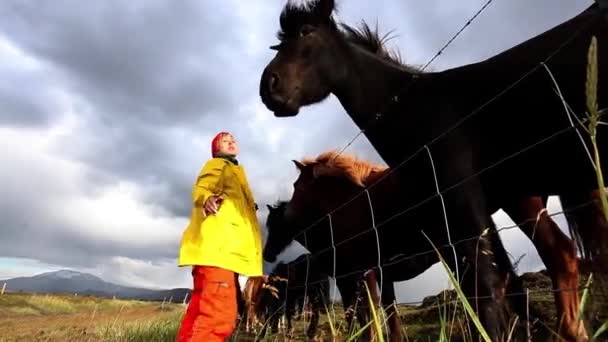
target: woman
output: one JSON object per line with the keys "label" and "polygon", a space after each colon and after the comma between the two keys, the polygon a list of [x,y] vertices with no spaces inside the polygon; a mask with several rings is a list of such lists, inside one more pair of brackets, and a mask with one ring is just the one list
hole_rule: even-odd
{"label": "woman", "polygon": [[256,205],[247,181],[244,169],[237,161],[238,145],[232,135],[226,131],[216,135],[211,144],[212,158],[203,167],[193,188],[192,197],[193,205],[190,224],[183,233],[179,256],[179,266],[193,266],[192,272],[194,283],[191,300],[178,332],[177,341],[202,341],[209,342],[225,340],[233,332],[237,316],[237,298],[238,274],[253,277],[262,275],[262,237],[256,214]]}

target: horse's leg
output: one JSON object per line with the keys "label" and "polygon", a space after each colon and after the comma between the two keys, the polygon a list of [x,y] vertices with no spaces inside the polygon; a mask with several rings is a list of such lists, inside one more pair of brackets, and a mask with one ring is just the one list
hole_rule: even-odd
{"label": "horse's leg", "polygon": [[245,302],[245,301],[242,290],[240,286],[239,279],[239,275],[240,274],[236,273],[234,274],[235,280],[236,289],[237,303],[237,308],[239,316],[243,316],[246,307]]}
{"label": "horse's leg", "polygon": [[[501,278],[504,282],[498,291],[504,296],[499,303],[506,310],[505,313],[510,320],[507,327],[511,333],[512,340],[524,339],[526,333],[527,313],[527,303],[522,280],[516,273],[498,232],[494,227],[488,238],[492,246],[492,250],[495,254],[495,261],[498,265],[498,271]],[[513,317],[513,313],[517,316],[517,320]]]}
{"label": "horse's leg", "polygon": [[[353,311],[354,310],[353,305],[354,292],[352,289],[352,285],[348,283],[344,277],[339,279],[335,279],[336,285],[340,293],[343,305],[343,308],[346,322],[349,330],[352,326],[352,322],[354,314]],[[330,295],[328,294],[326,299],[329,306]],[[330,316],[328,311],[328,317]]]}
{"label": "horse's leg", "polygon": [[294,315],[296,310],[296,306],[297,298],[294,298],[293,294],[287,293],[287,296],[285,300],[285,313],[287,321],[287,335],[291,337],[292,329],[292,319]]}
{"label": "horse's leg", "polygon": [[320,311],[323,306],[321,295],[320,293],[316,293],[312,298],[311,303],[311,310],[312,310],[310,323],[307,331],[307,335],[309,339],[313,339],[316,335],[318,324]]}
{"label": "horse's leg", "polygon": [[[500,341],[506,338],[509,332],[509,321],[505,304],[506,285],[510,274],[514,273],[509,259],[501,243],[492,218],[486,207],[484,195],[479,184],[475,181],[471,181],[456,191],[445,195],[447,213],[452,234],[453,241],[464,241],[455,245],[458,256],[459,272],[464,294],[471,299],[470,303],[477,313],[481,322],[492,341]],[[453,263],[451,248],[443,250],[445,260]],[[436,201],[433,206],[437,210],[441,210],[441,201]],[[478,333],[475,327],[471,324],[470,329],[477,339]]]}
{"label": "horse's leg", "polygon": [[[377,290],[377,286],[379,282],[377,277],[377,273],[375,269],[371,269],[364,273],[364,280],[366,285],[369,292],[369,296],[376,307],[380,302],[379,294]],[[366,297],[369,302],[369,298],[367,298],[367,292]]]}
{"label": "horse's leg", "polygon": [[[356,311],[357,313],[357,318],[362,328],[364,325],[365,327],[367,314],[364,310],[361,310],[361,305],[359,295],[360,286],[357,277],[353,276],[344,277],[336,279],[336,285],[340,292],[342,298],[347,325],[349,330],[353,327],[354,320],[352,319]],[[361,335],[362,339],[369,340],[369,326]]]}
{"label": "horse's leg", "polygon": [[[561,332],[563,338],[569,341],[576,341],[577,337],[587,337],[583,324],[578,325],[579,299],[578,292],[573,289],[578,289],[578,275],[576,245],[559,228],[546,211],[543,199],[539,197],[530,197],[516,202],[512,205],[503,209],[519,226],[520,228],[533,243],[546,267],[553,284],[555,301],[558,317],[558,332]],[[559,329],[559,321],[563,322],[563,329]]]}
{"label": "horse's leg", "polygon": [[[357,317],[361,328],[367,325],[372,320],[371,313],[370,299],[365,288],[368,282],[367,275],[361,275],[357,277],[354,277],[352,281],[355,285],[355,297]],[[361,335],[361,341],[376,341],[377,338],[373,324],[367,326]]]}
{"label": "horse's leg", "polygon": [[356,287],[352,283],[351,277],[342,278],[336,279],[336,285],[340,293],[342,299],[344,311],[345,319],[349,332],[353,325],[353,320],[356,301]]}
{"label": "horse's leg", "polygon": [[268,325],[270,325],[271,331],[274,334],[278,333],[279,327],[279,322],[280,318],[283,314],[283,309],[274,303],[273,304],[269,306],[269,314],[267,319],[266,320]]}
{"label": "horse's leg", "polygon": [[[377,288],[378,281],[376,277],[376,272],[373,268],[364,273],[364,284],[368,290],[364,292],[365,303],[369,306],[369,318],[373,319],[371,314],[372,306],[377,313],[377,318],[381,319],[377,310],[380,301],[378,293]],[[378,338],[377,335],[382,334],[382,331],[377,331],[374,323],[371,329],[372,336],[371,340],[375,342]],[[372,304],[370,306],[370,299]]]}
{"label": "horse's leg", "polygon": [[382,306],[386,313],[388,317],[389,328],[390,332],[390,342],[399,342],[403,340],[403,336],[401,334],[401,323],[399,315],[397,308],[395,304],[396,298],[394,288],[394,284],[390,277],[388,277],[385,273],[383,279],[378,273],[378,279],[381,280],[382,287],[381,298]]}
{"label": "horse's leg", "polygon": [[245,313],[245,329],[246,333],[248,333],[250,332],[251,320],[251,311],[250,307],[251,303],[247,302],[246,304]]}
{"label": "horse's leg", "polygon": [[[484,328],[492,341],[502,341],[505,337],[505,332],[508,325],[507,319],[504,314],[502,305],[504,301],[506,279],[500,276],[497,271],[497,267],[493,257],[487,255],[493,252],[489,241],[482,242],[486,238],[482,237],[479,242],[479,248],[476,241],[461,243],[457,248],[459,258],[464,259],[464,264],[459,270],[461,285],[463,291],[479,318]],[[475,341],[478,332],[475,326],[470,325],[470,330]]]}

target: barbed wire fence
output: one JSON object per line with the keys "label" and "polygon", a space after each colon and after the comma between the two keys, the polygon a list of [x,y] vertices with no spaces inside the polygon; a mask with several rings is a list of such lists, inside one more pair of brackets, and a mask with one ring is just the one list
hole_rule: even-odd
{"label": "barbed wire fence", "polygon": [[[310,295],[309,287],[319,285],[328,279],[315,280],[311,282],[309,276],[311,260],[322,257],[331,251],[331,256],[320,262],[331,260],[332,265],[327,275],[334,280],[330,297],[330,311],[335,320],[335,307],[338,280],[364,274],[371,269],[377,270],[379,274],[379,293],[381,298],[385,276],[382,268],[392,266],[430,254],[435,254],[439,251],[449,249],[456,265],[458,262],[456,248],[460,244],[481,240],[486,232],[456,241],[452,241],[447,213],[443,196],[449,192],[516,157],[539,146],[573,131],[577,134],[593,167],[596,167],[579,129],[584,123],[572,111],[561,93],[560,87],[546,63],[591,23],[586,23],[561,44],[544,59],[519,78],[447,130],[443,132],[394,167],[389,169],[384,175],[355,196],[341,204],[298,233],[293,240],[303,236],[305,248],[310,251],[303,260],[289,263],[293,267],[302,262],[306,262],[306,274],[304,284],[287,287],[288,291],[304,288],[304,304]],[[545,137],[541,137],[535,142],[499,160],[476,173],[444,189],[440,189],[431,147],[439,140],[480,112],[491,103],[501,97],[540,68],[544,68],[548,74],[568,116],[569,125]],[[407,255],[397,255],[383,262],[380,234],[381,229],[398,218],[419,208],[433,200],[439,200],[442,207],[443,220],[445,224],[447,243],[425,251]],[[383,221],[378,222],[374,210],[374,205],[369,191],[421,153],[427,154],[432,171],[436,190],[434,194],[398,212]],[[377,263],[370,262],[365,268],[337,274],[338,256],[337,248],[365,235],[372,232],[376,243]],[[362,196],[366,196],[369,207],[371,227],[336,242],[332,215]],[[308,236],[314,228],[324,223],[327,219],[330,237],[330,246],[313,251],[309,249]],[[424,70],[474,21],[493,0],[488,0],[475,14],[425,65]],[[554,289],[550,288],[533,290],[526,288],[524,292],[508,293],[504,296],[525,296],[528,306],[530,293],[556,293],[568,291],[581,291],[584,287],[569,289]],[[590,201],[574,207],[564,208],[560,211],[546,215],[550,218],[559,215],[563,215],[594,202]],[[513,225],[496,228],[495,233],[515,229],[535,219],[528,219]],[[338,153],[336,158],[349,148],[365,131],[361,129]],[[397,306],[406,305],[422,305],[424,301],[392,303]],[[469,300],[487,299],[492,297],[486,296],[469,296]],[[457,266],[455,272],[456,279],[460,281],[460,275]],[[455,304],[460,300],[453,300],[440,305]]]}

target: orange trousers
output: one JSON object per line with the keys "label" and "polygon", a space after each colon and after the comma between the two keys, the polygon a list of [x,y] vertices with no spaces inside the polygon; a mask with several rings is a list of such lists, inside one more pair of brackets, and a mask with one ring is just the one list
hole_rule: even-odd
{"label": "orange trousers", "polygon": [[237,286],[235,273],[222,268],[206,266],[194,266],[192,272],[194,284],[191,299],[177,335],[177,342],[208,342],[223,341],[230,336],[235,327],[238,314],[237,309],[236,286]]}

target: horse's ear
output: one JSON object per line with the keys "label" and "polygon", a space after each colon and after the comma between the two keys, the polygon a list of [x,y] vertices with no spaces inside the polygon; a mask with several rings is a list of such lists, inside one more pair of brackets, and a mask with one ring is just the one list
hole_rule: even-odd
{"label": "horse's ear", "polygon": [[266,205],[270,212],[271,211],[274,209],[271,205],[270,205],[268,204]]}
{"label": "horse's ear", "polygon": [[304,168],[306,166],[302,163],[296,160],[292,160],[292,161],[301,172]]}
{"label": "horse's ear", "polygon": [[318,0],[318,2],[317,2],[314,10],[316,15],[324,19],[329,19],[334,9],[335,5],[335,1],[333,0]]}

